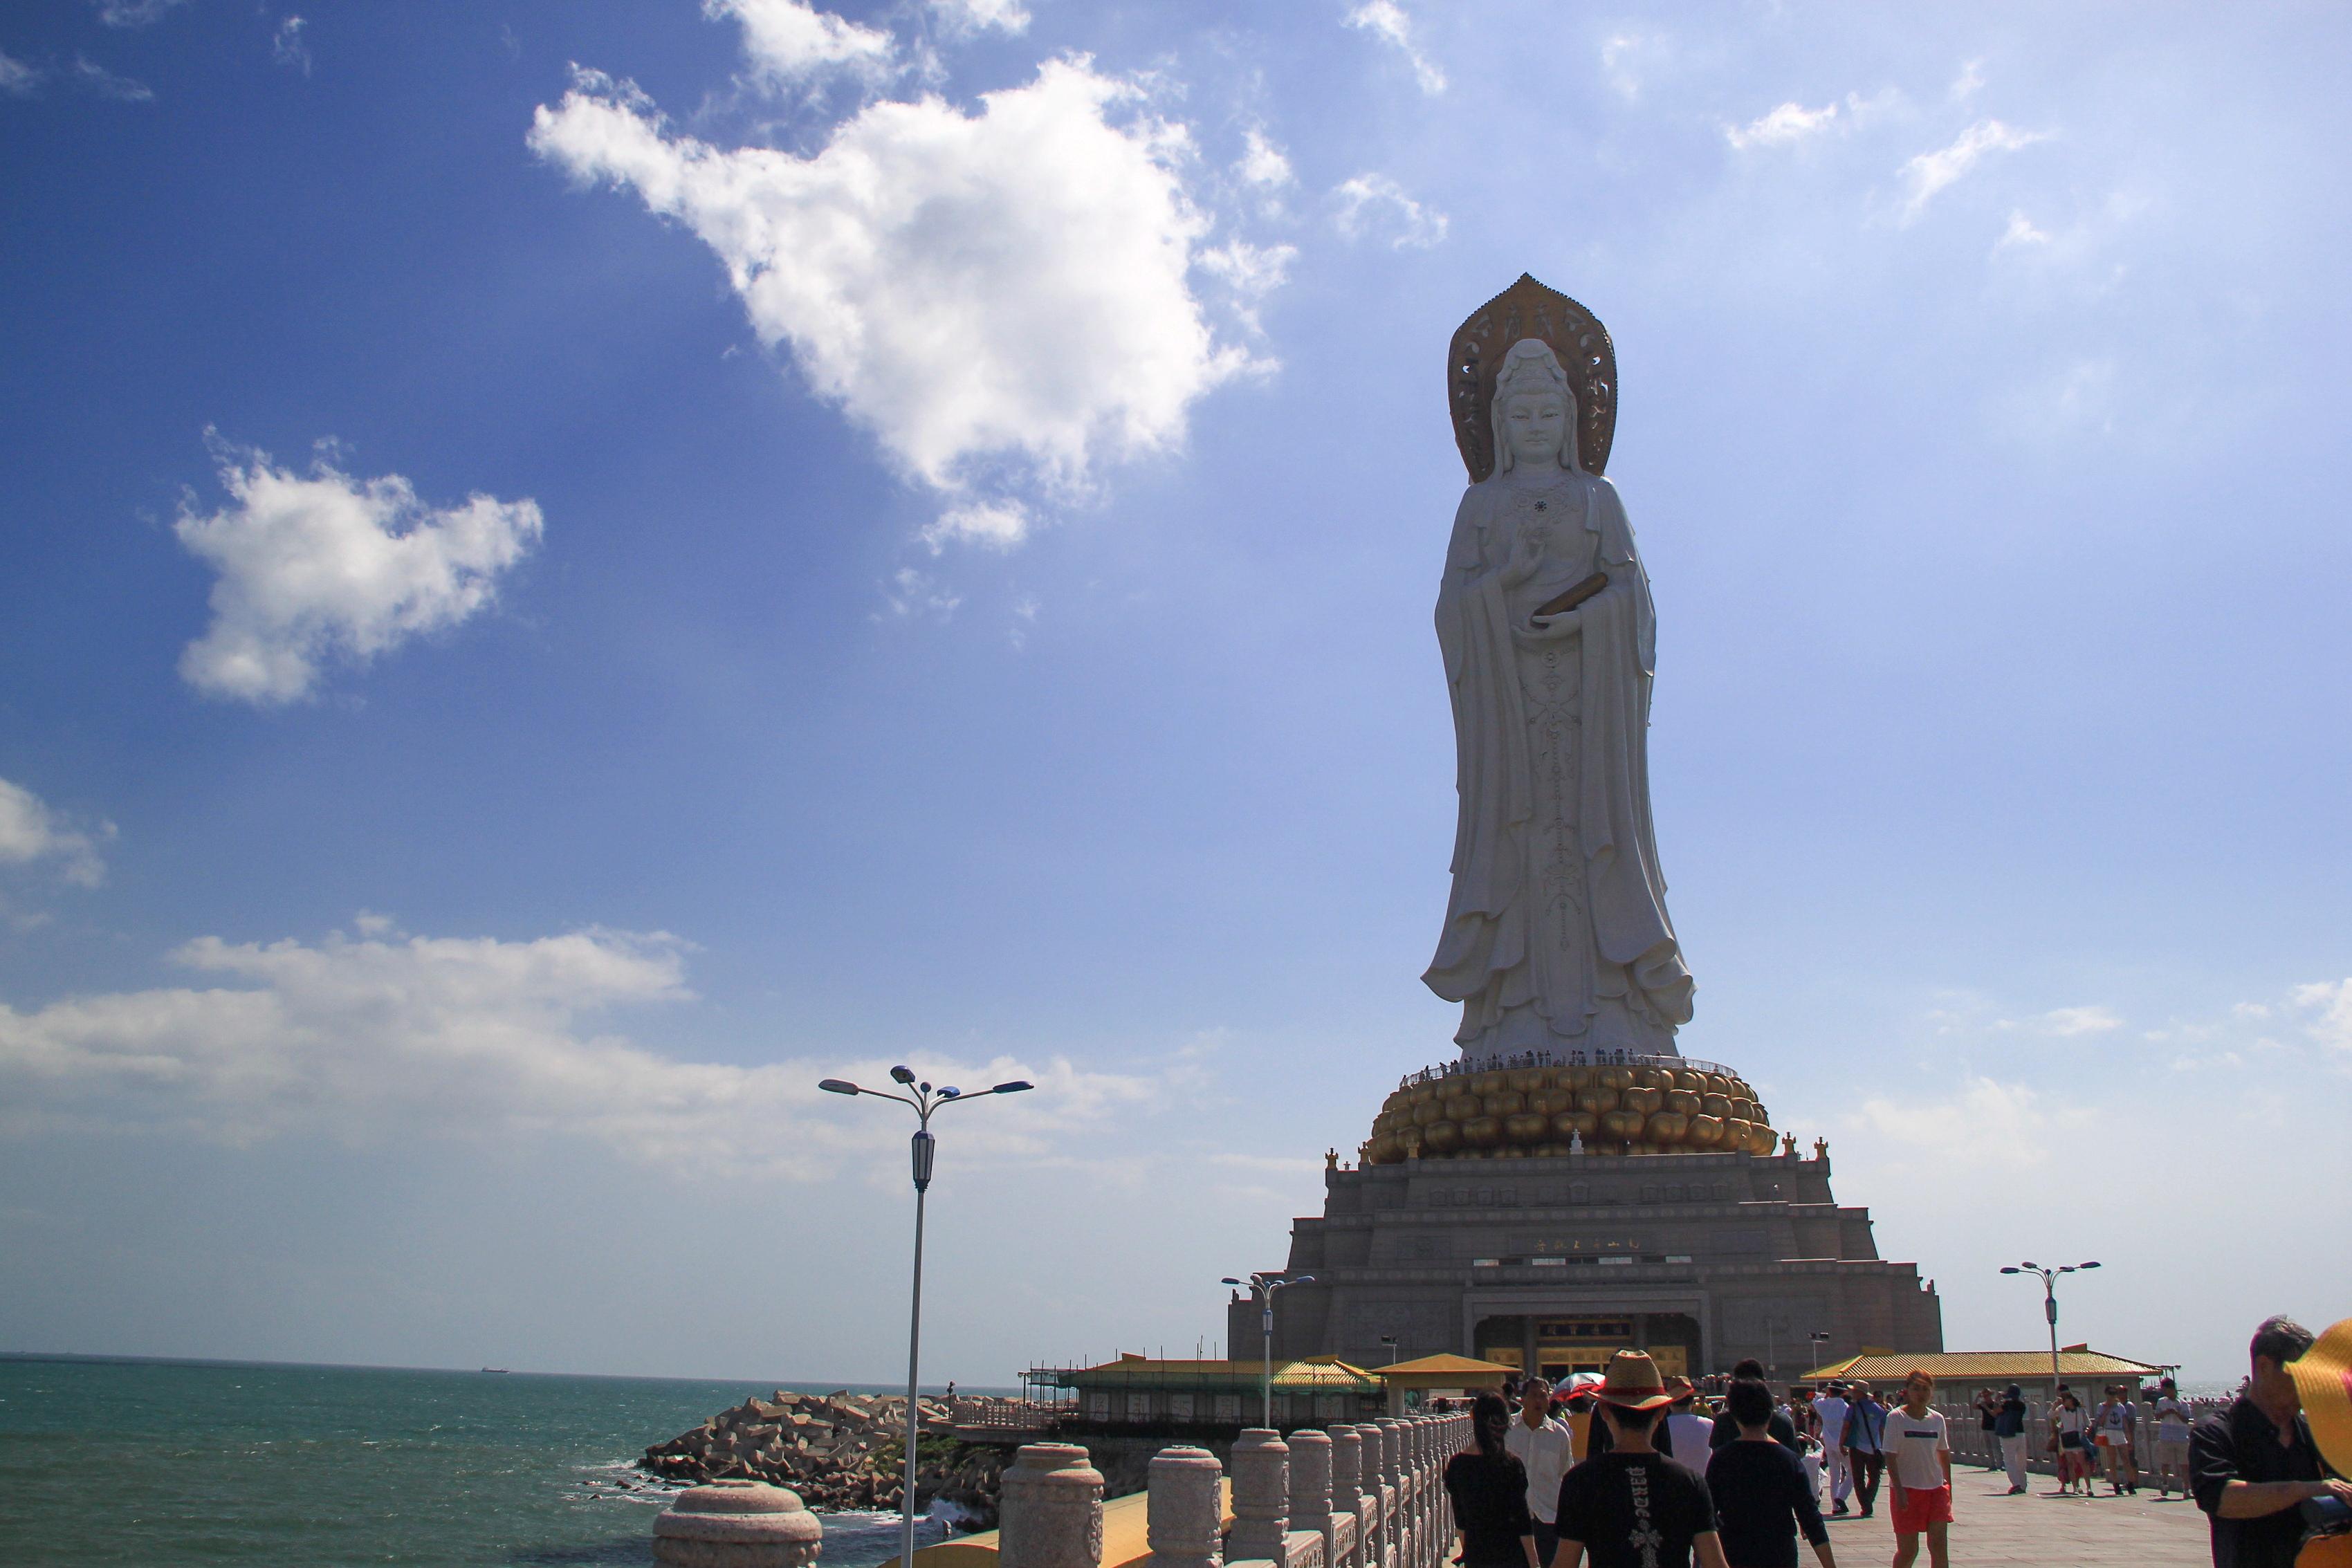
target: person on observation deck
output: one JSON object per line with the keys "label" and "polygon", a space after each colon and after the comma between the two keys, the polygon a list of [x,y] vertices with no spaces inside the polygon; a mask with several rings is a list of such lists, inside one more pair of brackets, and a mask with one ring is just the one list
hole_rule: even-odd
{"label": "person on observation deck", "polygon": [[2210,1520],[2211,1556],[2215,1568],[2293,1568],[2301,1551],[2305,1526],[2298,1510],[2307,1500],[2329,1497],[2352,1507],[2352,1484],[2328,1475],[2304,1411],[2302,1392],[2289,1366],[2312,1349],[2315,1336],[2291,1318],[2274,1315],[2259,1325],[2250,1345],[2251,1375],[2245,1389],[2224,1412],[2206,1416],[2190,1431],[2189,1465],[2192,1496]]}
{"label": "person on observation deck", "polygon": [[1612,1434],[1609,1452],[1575,1466],[1562,1481],[1557,1516],[1559,1549],[1556,1568],[1727,1568],[1712,1498],[1701,1475],[1654,1450],[1652,1436],[1672,1397],[1653,1359],[1645,1353],[1627,1349],[1613,1355],[1598,1396],[1598,1420]]}
{"label": "person on observation deck", "polygon": [[1509,1452],[1521,1462],[1527,1472],[1526,1500],[1532,1521],[1539,1568],[1549,1568],[1558,1545],[1555,1520],[1560,1481],[1573,1463],[1571,1429],[1550,1414],[1553,1389],[1547,1380],[1536,1376],[1520,1385],[1522,1403],[1517,1419],[1512,1421],[1506,1443]]}
{"label": "person on observation deck", "polygon": [[1454,1561],[1465,1568],[1547,1568],[1538,1556],[1533,1518],[1527,1504],[1527,1468],[1509,1450],[1507,1436],[1514,1416],[1500,1395],[1489,1392],[1478,1395],[1471,1409],[1474,1446],[1454,1456],[1444,1469],[1443,1481],[1451,1502],[1462,1550]]}
{"label": "person on observation deck", "polygon": [[1725,1556],[1731,1568],[1797,1568],[1799,1533],[1810,1543],[1822,1568],[1836,1568],[1814,1490],[1804,1466],[1770,1437],[1768,1427],[1774,1406],[1769,1389],[1760,1382],[1740,1378],[1731,1384],[1722,1421],[1738,1431],[1739,1438],[1712,1452],[1706,1470],[1707,1487],[1716,1505]]}

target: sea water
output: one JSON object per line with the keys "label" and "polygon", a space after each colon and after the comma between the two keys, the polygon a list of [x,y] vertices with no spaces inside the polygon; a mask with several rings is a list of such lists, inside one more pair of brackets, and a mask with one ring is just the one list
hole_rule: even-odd
{"label": "sea water", "polygon": [[[777,1385],[828,1393],[820,1385],[213,1363],[0,1357],[0,1564],[18,1565],[271,1563],[335,1568],[347,1564],[649,1564],[653,1519],[675,1490],[632,1469],[645,1448]],[[899,1521],[893,1514],[825,1514],[822,1568],[870,1568],[898,1554]],[[944,1526],[925,1522],[921,1540],[940,1540]]]}

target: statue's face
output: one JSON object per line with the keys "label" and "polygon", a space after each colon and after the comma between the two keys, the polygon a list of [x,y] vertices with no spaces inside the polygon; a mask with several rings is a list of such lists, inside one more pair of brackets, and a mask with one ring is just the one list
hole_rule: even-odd
{"label": "statue's face", "polygon": [[1507,402],[1502,421],[1504,440],[1508,444],[1515,466],[1558,467],[1567,430],[1568,411],[1565,398],[1556,392],[1516,392]]}

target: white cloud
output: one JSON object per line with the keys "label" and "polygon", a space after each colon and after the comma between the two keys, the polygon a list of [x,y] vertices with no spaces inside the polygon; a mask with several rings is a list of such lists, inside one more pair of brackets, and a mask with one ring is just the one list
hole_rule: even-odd
{"label": "white cloud", "polygon": [[307,25],[305,19],[299,15],[289,15],[280,21],[273,35],[272,56],[277,63],[298,68],[306,76],[310,74],[313,64],[312,58],[301,37]]}
{"label": "white cloud", "polygon": [[1986,83],[1981,59],[1970,59],[1963,62],[1949,90],[1948,97],[1953,102],[1964,102],[1972,98]]}
{"label": "white cloud", "polygon": [[962,601],[961,595],[912,567],[898,569],[885,591],[885,603],[892,615],[901,619],[929,617],[943,620],[950,618]]}
{"label": "white cloud", "polygon": [[99,841],[114,837],[113,826],[102,823],[92,833],[72,826],[29,789],[0,778],[0,865],[54,862],[65,880],[85,887],[95,887],[104,880],[105,867],[96,847]]}
{"label": "white cloud", "polygon": [[289,703],[312,692],[330,660],[360,664],[418,634],[456,625],[494,601],[497,578],[523,557],[541,535],[543,522],[535,501],[503,502],[478,493],[452,507],[427,507],[401,475],[355,480],[321,459],[307,476],[274,465],[265,453],[219,448],[219,478],[232,503],[205,517],[185,502],[173,529],[184,545],[219,574],[210,594],[212,624],[182,655],[182,677],[206,695],[262,705]]}
{"label": "white cloud", "polygon": [[2018,246],[2047,246],[2051,242],[2051,235],[2034,225],[2021,210],[2013,210],[2007,227],[1996,245],[1996,249]]}
{"label": "white cloud", "polygon": [[1839,111],[1835,102],[1811,110],[1793,101],[1783,103],[1744,127],[1727,127],[1725,135],[1733,148],[1742,150],[1754,146],[1775,146],[1790,144],[1834,126]]}
{"label": "white cloud", "polygon": [[998,500],[971,503],[946,511],[921,531],[920,538],[936,555],[950,542],[971,543],[1003,550],[1017,546],[1027,538],[1031,518],[1025,507],[1016,501]]}
{"label": "white cloud", "polygon": [[1412,66],[1421,92],[1433,96],[1444,92],[1447,83],[1443,71],[1418,47],[1412,37],[1412,20],[1396,0],[1364,0],[1347,14],[1346,26],[1370,32],[1402,51]]}
{"label": "white cloud", "polygon": [[2079,1006],[2057,1009],[2043,1014],[2038,1021],[2048,1032],[2063,1037],[2075,1037],[2111,1031],[2122,1027],[2123,1019],[2107,1008],[2096,1006]]}
{"label": "white cloud", "polygon": [[831,13],[816,11],[803,0],[705,0],[704,13],[714,19],[731,16],[742,28],[742,46],[756,76],[775,86],[791,86],[834,69],[844,69],[872,74],[888,69],[896,47],[889,32],[862,26]]}
{"label": "white cloud", "polygon": [[[785,1176],[828,1174],[841,1152],[902,1139],[897,1122],[821,1113],[820,1075],[887,1082],[887,1061],[791,1061],[751,1066],[681,1061],[587,1026],[611,1008],[687,1001],[682,944],[670,936],[591,930],[524,941],[381,935],[253,945],[200,937],[172,956],[210,984],[73,998],[26,1012],[0,1004],[0,1091],[12,1122],[77,1118],[114,1125],[176,1127],[238,1144],[298,1131],[362,1139],[567,1135],[597,1139],[632,1158],[686,1176],[722,1167]],[[1045,1156],[1063,1128],[1149,1099],[1150,1081],[1000,1058],[983,1062],[927,1062],[932,1080],[977,1086],[1031,1078],[1039,1092],[1004,1101],[958,1126],[960,1148],[975,1160]]]}
{"label": "white cloud", "polygon": [[1906,224],[1916,219],[1937,194],[1966,175],[1989,153],[2018,150],[2044,139],[2042,133],[2016,130],[1997,120],[1987,119],[1967,128],[1947,147],[1914,156],[1899,171],[1911,185],[1902,212],[1902,221]]}
{"label": "white cloud", "polygon": [[1350,239],[1371,238],[1387,240],[1393,248],[1428,248],[1444,241],[1451,220],[1444,214],[1410,197],[1392,179],[1379,173],[1364,173],[1346,181],[1334,192],[1339,204],[1336,222],[1342,235]]}
{"label": "white cloud", "polygon": [[117,28],[140,28],[153,25],[177,6],[188,3],[188,0],[91,0],[98,9],[102,25]]}
{"label": "white cloud", "polygon": [[76,55],[71,79],[74,84],[99,96],[122,101],[151,101],[155,94],[142,83],[116,74],[80,55]]}
{"label": "white cloud", "polygon": [[2331,1049],[2352,1053],[2352,977],[2339,982],[2298,986],[2292,994],[2294,1005],[2314,1016],[2308,1029],[2312,1037]]}
{"label": "white cloud", "polygon": [[1643,84],[1643,68],[1645,57],[1658,52],[1660,41],[1628,33],[1618,33],[1605,39],[1600,51],[1603,72],[1615,90],[1629,101],[1638,99]]}
{"label": "white cloud", "polygon": [[1285,152],[1267,139],[1261,129],[1253,127],[1246,132],[1244,155],[1234,165],[1235,174],[1247,184],[1272,190],[1286,186],[1294,182],[1293,169]]}
{"label": "white cloud", "polygon": [[2034,1090],[2021,1083],[2005,1083],[1989,1077],[1968,1073],[1957,1096],[1940,1102],[1906,1096],[1869,1098],[1844,1123],[1850,1131],[1862,1131],[1888,1143],[1942,1156],[1935,1167],[1977,1169],[1988,1162],[2011,1169],[2041,1165],[2070,1147],[2070,1133],[2094,1124],[2096,1113],[2082,1107],[2046,1109]]}
{"label": "white cloud", "polygon": [[1024,32],[1032,20],[1030,13],[1019,0],[928,0],[932,10],[953,32],[971,33],[992,28],[1013,36]]}
{"label": "white cloud", "polygon": [[1190,402],[1252,364],[1244,351],[1217,344],[1188,285],[1195,247],[1212,225],[1188,197],[1179,170],[1192,155],[1185,128],[1146,117],[1115,124],[1113,113],[1140,96],[1135,87],[1096,73],[1083,57],[1047,61],[1029,86],[986,94],[973,115],[937,99],[871,103],[838,127],[813,157],[755,146],[729,151],[676,132],[633,88],[586,73],[557,106],[538,109],[529,141],[538,153],[577,177],[634,188],[654,212],[679,220],[717,253],[762,340],[786,344],[811,385],[875,434],[891,456],[933,486],[958,492],[984,462],[1024,462],[1054,485],[1083,485],[1101,458],[1170,447],[1183,439]]}
{"label": "white cloud", "polygon": [[0,92],[17,97],[31,96],[37,89],[43,74],[37,68],[0,52]]}

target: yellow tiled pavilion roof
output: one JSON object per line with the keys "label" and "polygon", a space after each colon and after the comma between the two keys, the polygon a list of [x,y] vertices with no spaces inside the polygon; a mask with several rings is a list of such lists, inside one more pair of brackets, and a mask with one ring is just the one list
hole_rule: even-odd
{"label": "yellow tiled pavilion roof", "polygon": [[[1115,1360],[1066,1374],[1067,1385],[1079,1387],[1139,1385],[1172,1388],[1259,1387],[1266,1364],[1261,1360],[1192,1358],[1156,1358],[1124,1352]],[[1276,1391],[1377,1394],[1381,1387],[1370,1374],[1330,1355],[1275,1362],[1272,1383]]]}
{"label": "yellow tiled pavilion roof", "polygon": [[1496,1381],[1507,1375],[1516,1375],[1517,1369],[1495,1363],[1448,1354],[1439,1354],[1386,1366],[1368,1369],[1370,1375],[1378,1378],[1454,1375],[1481,1382]]}

